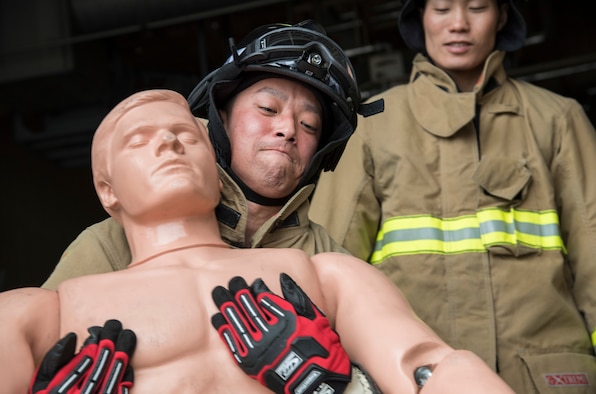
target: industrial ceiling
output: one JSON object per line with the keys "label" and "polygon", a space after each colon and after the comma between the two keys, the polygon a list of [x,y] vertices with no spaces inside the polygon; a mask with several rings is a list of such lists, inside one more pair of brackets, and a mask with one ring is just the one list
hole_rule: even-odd
{"label": "industrial ceiling", "polygon": [[[400,1],[321,0],[317,1],[155,0],[31,0],[27,2],[2,1],[0,7],[0,116],[9,120],[14,142],[28,147],[65,166],[88,165],[89,137],[101,118],[113,104],[134,91],[145,88],[166,87],[186,93],[211,69],[217,67],[228,54],[227,39],[232,36],[238,39],[258,24],[277,22],[297,22],[302,19],[315,18],[324,23],[330,35],[351,53],[364,94],[371,94],[405,80],[411,55],[397,34],[397,18],[400,8]],[[528,22],[529,30],[527,47],[510,57],[512,74],[576,98],[584,103],[593,120],[596,83],[596,46],[589,38],[596,34],[593,24],[579,12],[564,9],[560,1],[526,1],[521,6]]]}

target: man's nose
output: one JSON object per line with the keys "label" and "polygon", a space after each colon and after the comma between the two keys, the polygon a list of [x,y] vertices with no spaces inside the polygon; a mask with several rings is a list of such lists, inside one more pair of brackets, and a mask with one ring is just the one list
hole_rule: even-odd
{"label": "man's nose", "polygon": [[465,9],[460,8],[455,8],[451,14],[451,27],[452,31],[466,31],[469,27],[468,16]]}
{"label": "man's nose", "polygon": [[292,142],[296,140],[297,129],[296,122],[293,116],[285,116],[279,118],[279,122],[276,129],[276,135],[285,139]]}

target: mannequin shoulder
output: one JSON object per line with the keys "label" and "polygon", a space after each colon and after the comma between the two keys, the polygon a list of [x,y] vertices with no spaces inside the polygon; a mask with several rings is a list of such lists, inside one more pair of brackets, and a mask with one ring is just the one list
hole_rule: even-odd
{"label": "mannequin shoulder", "polygon": [[54,291],[46,289],[34,287],[26,287],[10,290],[0,293],[0,313],[4,318],[8,313],[15,317],[20,316],[29,316],[31,313],[38,314],[58,307],[58,294]]}
{"label": "mannequin shoulder", "polygon": [[0,293],[0,336],[4,338],[14,338],[10,341],[18,344],[19,338],[23,338],[30,343],[32,349],[44,349],[50,346],[58,336],[60,321],[59,298],[57,292],[40,288],[29,287],[11,290]]}

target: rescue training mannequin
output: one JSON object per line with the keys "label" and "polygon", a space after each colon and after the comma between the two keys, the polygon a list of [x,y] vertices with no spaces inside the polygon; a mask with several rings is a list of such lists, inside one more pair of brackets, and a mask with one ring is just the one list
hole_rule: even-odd
{"label": "rescue training mannequin", "polygon": [[596,393],[596,199],[596,132],[578,101],[508,76],[504,64],[506,53],[524,46],[525,22],[512,0],[404,0],[398,26],[406,43],[416,52],[408,84],[396,86],[372,98],[385,100],[384,113],[360,120],[335,171],[321,175],[311,206],[311,219],[327,228],[332,237],[354,255],[376,266],[400,288],[419,317],[453,347],[474,351],[518,393]]}
{"label": "rescue training mannequin", "polygon": [[[280,294],[280,273],[289,274],[327,316],[351,359],[363,365],[371,374],[385,393],[417,393],[419,389],[414,379],[414,370],[426,365],[432,373],[421,393],[513,393],[479,358],[470,352],[454,350],[448,346],[414,315],[397,288],[376,269],[353,257],[333,252],[310,256],[297,249],[232,249],[220,239],[214,208],[218,205],[220,183],[213,150],[204,127],[191,113],[185,99],[173,91],[153,90],[135,94],[116,106],[97,128],[92,147],[92,162],[95,187],[103,207],[124,226],[134,261],[127,270],[81,277],[62,282],[57,292],[39,288],[16,289],[0,294],[0,378],[4,390],[11,393],[25,393],[36,366],[56,341],[69,332],[74,332],[82,343],[86,328],[114,318],[136,333],[137,345],[131,361],[135,374],[133,391],[139,393],[265,393],[269,391],[239,369],[209,319],[219,311],[212,301],[212,290],[217,286],[225,286],[232,277],[241,276],[249,283],[261,277],[275,294]],[[267,79],[254,85],[261,99],[270,102],[282,99],[295,110],[299,121],[295,127],[317,127],[319,107],[311,92],[298,83],[285,79]],[[291,147],[270,153],[290,156]]]}

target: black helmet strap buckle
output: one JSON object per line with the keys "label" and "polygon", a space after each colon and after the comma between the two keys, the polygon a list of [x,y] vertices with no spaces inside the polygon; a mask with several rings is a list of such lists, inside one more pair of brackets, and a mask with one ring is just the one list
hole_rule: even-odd
{"label": "black helmet strap buckle", "polygon": [[322,80],[326,77],[327,73],[326,64],[323,57],[320,53],[314,51],[310,52],[304,51],[301,59],[297,62],[296,66],[298,71],[318,79],[318,80]]}

